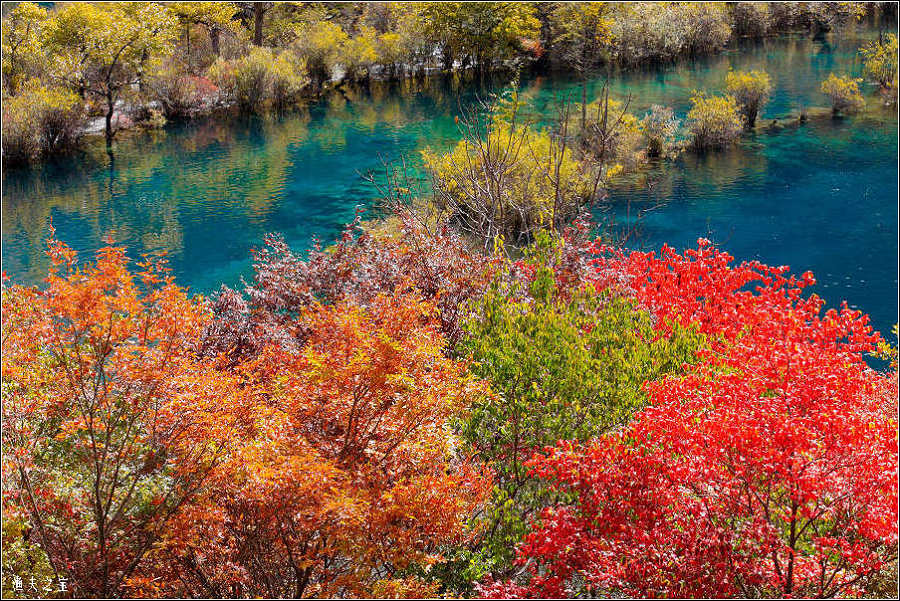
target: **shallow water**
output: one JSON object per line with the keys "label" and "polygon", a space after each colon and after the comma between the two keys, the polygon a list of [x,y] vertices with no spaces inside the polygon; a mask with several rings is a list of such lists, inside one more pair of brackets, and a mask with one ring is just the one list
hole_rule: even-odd
{"label": "shallow water", "polygon": [[[445,149],[459,137],[453,118],[476,98],[475,87],[457,78],[383,85],[333,95],[303,111],[285,117],[198,121],[120,140],[112,163],[101,147],[34,169],[5,172],[3,180],[2,218],[3,268],[14,282],[37,283],[46,271],[45,243],[51,221],[59,237],[85,256],[100,246],[105,233],[129,247],[132,255],[166,250],[178,281],[196,291],[211,292],[222,283],[233,285],[250,273],[249,249],[259,245],[265,232],[280,231],[295,248],[307,248],[314,235],[330,241],[353,216],[357,205],[369,206],[377,192],[360,175],[404,155],[416,156],[427,145]],[[610,193],[610,206],[597,208],[600,219],[613,218],[621,225],[647,208],[629,245],[657,249],[664,241],[680,249],[706,235],[740,259],[755,259],[817,274],[817,290],[832,306],[843,300],[870,313],[877,328],[886,332],[897,319],[897,121],[895,110],[876,110],[854,118],[813,122],[799,128],[750,135],[731,151],[699,157],[691,154],[628,178]],[[630,111],[640,114],[653,104],[671,105],[683,118],[692,89],[720,91],[728,68],[764,68],[772,75],[775,91],[761,118],[779,117],[826,102],[817,87],[830,71],[861,74],[856,48],[875,33],[867,29],[839,39],[814,41],[797,36],[737,47],[713,58],[656,69],[614,75],[613,95],[631,98]],[[524,78],[521,93],[535,112],[550,115],[553,98],[577,93],[578,83],[564,77]],[[591,81],[591,94],[599,93],[602,81]]]}

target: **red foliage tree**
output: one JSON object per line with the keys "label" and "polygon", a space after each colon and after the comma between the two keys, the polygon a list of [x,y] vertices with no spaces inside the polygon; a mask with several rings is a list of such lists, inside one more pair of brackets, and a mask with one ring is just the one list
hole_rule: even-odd
{"label": "red foliage tree", "polygon": [[597,263],[599,285],[624,287],[660,319],[661,329],[674,320],[698,326],[710,339],[704,362],[686,376],[648,384],[650,404],[625,430],[580,448],[566,442],[532,459],[531,472],[574,497],[575,502],[548,509],[518,552],[526,583],[488,583],[482,592],[489,596],[564,596],[584,591],[642,596],[828,596],[860,594],[897,555],[897,374],[881,374],[867,367],[863,355],[875,351],[880,337],[871,330],[866,317],[845,307],[821,314],[822,300],[802,293],[813,280],[809,273],[799,280],[786,276],[786,270],[749,262],[731,268],[731,257],[701,241],[698,249],[680,255],[665,247],[660,258],[649,252],[626,255],[601,247]]}

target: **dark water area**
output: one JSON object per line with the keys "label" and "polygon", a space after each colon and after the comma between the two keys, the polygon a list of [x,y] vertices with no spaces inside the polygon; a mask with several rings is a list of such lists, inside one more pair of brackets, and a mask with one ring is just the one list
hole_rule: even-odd
{"label": "dark water area", "polygon": [[[48,264],[44,251],[51,220],[59,238],[88,258],[108,233],[132,254],[166,251],[178,283],[205,294],[250,275],[250,249],[259,246],[266,232],[281,232],[295,249],[308,248],[314,235],[328,243],[354,215],[357,206],[370,207],[378,192],[360,175],[406,155],[414,164],[425,147],[444,150],[461,137],[453,118],[477,100],[479,89],[461,77],[408,81],[337,92],[303,110],[286,116],[200,120],[122,138],[111,162],[99,144],[78,155],[29,169],[5,170],[2,185],[2,268],[15,283],[39,284]],[[609,202],[597,209],[598,219],[614,219],[619,225],[643,211],[636,235],[627,243],[635,248],[692,247],[701,235],[714,240],[738,259],[755,259],[817,274],[816,291],[834,307],[842,300],[869,313],[876,327],[886,333],[897,320],[897,110],[882,108],[871,84],[862,84],[870,109],[861,115],[840,119],[818,119],[800,127],[750,134],[729,151],[698,156],[691,153],[626,177],[610,192]],[[651,69],[614,74],[611,90],[616,98],[630,98],[629,111],[641,116],[653,103],[671,106],[683,119],[692,90],[723,91],[727,69],[766,69],[776,89],[761,118],[777,118],[826,103],[818,85],[831,72],[860,76],[863,68],[856,49],[878,32],[862,29],[819,40],[791,36],[756,44],[740,44],[715,57]],[[522,77],[520,94],[534,114],[551,117],[554,99],[580,93],[576,80],[559,75]],[[590,96],[600,94],[601,79],[590,81]]]}

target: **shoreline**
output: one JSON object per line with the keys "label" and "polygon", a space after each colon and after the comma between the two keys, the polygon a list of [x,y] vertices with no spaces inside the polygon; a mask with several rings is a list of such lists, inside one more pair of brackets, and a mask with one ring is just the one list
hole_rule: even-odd
{"label": "shoreline", "polygon": [[[398,72],[406,74],[398,78],[387,65],[375,65],[369,77],[360,80],[348,78],[343,68],[337,68],[330,81],[317,91],[300,95],[295,101],[280,109],[267,105],[256,111],[241,111],[234,102],[228,103],[219,98],[217,93],[208,95],[202,100],[203,108],[189,115],[170,119],[161,114],[161,103],[156,100],[140,105],[128,105],[121,101],[121,108],[116,109],[113,119],[125,119],[127,124],[116,131],[114,143],[123,135],[127,136],[146,131],[165,130],[169,123],[179,124],[199,119],[215,119],[225,121],[236,116],[266,115],[296,112],[322,101],[329,92],[337,91],[344,95],[343,89],[349,87],[367,89],[372,83],[394,85],[416,79],[465,77],[474,82],[478,79],[492,81],[497,77],[506,78],[517,72],[523,72],[535,77],[573,75],[571,70],[547,63],[542,58],[530,59],[516,58],[485,73],[473,67],[460,68],[458,63],[450,71],[434,65],[404,65]],[[706,59],[739,50],[748,45],[761,45],[773,40],[797,37],[817,39],[804,30],[791,30],[759,37],[744,35],[733,37],[721,50],[698,54],[685,54],[669,60],[652,59],[631,64],[614,62],[608,67],[616,74],[657,69],[666,66]],[[9,163],[4,159],[4,169],[29,169],[76,154],[105,136],[105,117],[95,115],[88,118],[80,133],[78,145],[64,152],[42,156],[27,161]],[[795,114],[766,120],[775,122],[784,119],[796,119]],[[603,69],[600,65],[592,73],[592,79],[596,79]],[[151,117],[142,119],[134,118],[141,113]],[[762,131],[758,123],[752,130]],[[870,112],[867,105],[860,113]],[[769,126],[785,126],[770,122]],[[819,110],[816,106],[807,110]],[[889,106],[891,102],[880,103]]]}

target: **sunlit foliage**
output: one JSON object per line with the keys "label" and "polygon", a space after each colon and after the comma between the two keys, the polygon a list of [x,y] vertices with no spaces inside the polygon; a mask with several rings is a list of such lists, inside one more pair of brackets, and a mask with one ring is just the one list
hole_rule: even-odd
{"label": "sunlit foliage", "polygon": [[687,126],[692,138],[692,142],[695,148],[699,149],[722,148],[726,147],[738,138],[743,127],[743,122],[740,112],[740,108],[734,97],[729,95],[713,96],[695,92],[691,99],[692,106],[687,115]]}
{"label": "sunlit foliage", "polygon": [[462,305],[478,296],[493,276],[497,261],[472,251],[459,234],[447,228],[432,233],[409,212],[401,210],[395,218],[397,222],[393,235],[377,236],[360,228],[358,219],[346,227],[340,239],[325,249],[317,243],[307,254],[292,251],[280,236],[267,237],[265,246],[254,254],[254,275],[252,281],[241,291],[223,288],[217,296],[214,306],[216,318],[202,338],[203,352],[210,355],[225,354],[237,361],[253,356],[270,340],[278,340],[282,346],[298,349],[306,342],[307,330],[297,327],[296,316],[316,303],[332,304],[348,301],[365,307],[380,295],[390,296],[410,288],[423,298],[435,304],[442,332],[453,345],[462,335],[460,324]]}
{"label": "sunlit foliage", "polygon": [[4,160],[12,163],[25,162],[39,156],[45,156],[71,149],[77,145],[85,119],[84,108],[79,96],[63,87],[44,87],[36,80],[32,80],[23,86],[16,95],[4,99],[2,138]]}
{"label": "sunlit foliage", "polygon": [[206,77],[192,75],[184,71],[181,66],[173,63],[168,63],[147,78],[147,85],[150,95],[160,103],[165,117],[170,118],[189,117],[201,112],[210,104],[218,91],[217,86]]}
{"label": "sunlit foliage", "polygon": [[698,249],[679,255],[667,247],[659,257],[651,253],[613,254],[597,263],[602,286],[622,284],[667,327],[690,324],[707,333],[710,350],[687,376],[668,377],[647,386],[650,405],[626,428],[583,445],[565,441],[529,461],[531,475],[546,479],[563,501],[543,512],[518,554],[527,575],[521,582],[488,583],[481,592],[489,596],[557,596],[602,595],[699,597],[738,596],[858,596],[896,560],[897,480],[897,374],[880,374],[868,368],[863,357],[876,348],[879,339],[863,315],[846,307],[821,314],[822,299],[802,294],[813,276],[787,277],[786,270],[753,263],[730,266],[732,258],[701,241]]}
{"label": "sunlit foliage", "polygon": [[562,229],[597,191],[599,176],[577,158],[565,135],[555,135],[546,129],[538,129],[522,121],[518,94],[514,92],[495,101],[487,110],[485,115],[474,115],[462,124],[464,138],[447,153],[439,154],[429,149],[423,152],[425,164],[431,176],[437,207],[463,229],[484,242],[485,248],[500,240],[525,241],[541,229]]}
{"label": "sunlit foliage", "polygon": [[294,51],[306,59],[310,73],[316,83],[321,85],[330,81],[335,67],[340,59],[341,48],[349,41],[349,37],[339,24],[328,22],[320,22],[312,24],[304,25],[298,32],[298,40],[291,46]]}
{"label": "sunlit foliage", "polygon": [[438,45],[445,69],[451,69],[458,61],[463,67],[470,66],[485,70],[497,63],[513,57],[526,39],[538,39],[541,25],[535,15],[535,9],[531,4],[514,2],[445,2],[427,4],[423,9],[422,16],[427,27],[427,33]]}
{"label": "sunlit foliage", "polygon": [[42,43],[43,30],[49,17],[46,9],[32,2],[20,2],[2,20],[2,64],[4,92],[15,95],[22,84],[30,78],[40,75],[43,70],[44,51]]}
{"label": "sunlit foliage", "polygon": [[643,146],[642,123],[636,116],[629,112],[629,102],[624,102],[604,95],[587,105],[584,129],[579,133],[580,141],[586,152],[585,161],[595,161],[602,165],[614,165],[621,169],[632,168],[641,162]]}
{"label": "sunlit foliage", "polygon": [[235,439],[236,450],[216,467],[206,491],[186,506],[155,552],[155,571],[134,584],[143,591],[178,596],[369,596],[385,589],[403,594],[433,596],[435,587],[418,577],[442,560],[442,548],[463,542],[470,536],[467,519],[491,483],[478,466],[458,453],[459,444],[448,425],[485,394],[483,386],[466,374],[464,364],[444,357],[444,341],[432,316],[433,307],[413,297],[400,294],[391,297],[378,295],[365,309],[347,301],[328,306],[313,305],[295,316],[296,326],[309,332],[299,352],[272,337],[256,356],[236,367],[252,400],[242,429]]}
{"label": "sunlit foliage", "polygon": [[601,59],[611,60],[612,29],[611,8],[609,4],[604,2],[563,2],[554,4],[550,12],[550,27],[552,35],[552,48],[555,59],[578,74],[581,80],[581,128],[585,126],[588,99],[586,79],[591,70],[596,68]]}
{"label": "sunlit foliage", "polygon": [[74,251],[56,241],[50,243],[53,266],[43,291],[16,286],[3,290],[3,465],[5,504],[31,524],[32,538],[45,552],[54,575],[67,575],[75,595],[118,596],[125,593],[127,582],[141,567],[142,559],[170,526],[170,518],[198,491],[230,442],[240,395],[235,378],[216,372],[213,362],[198,360],[192,350],[210,316],[201,298],[189,299],[160,265],[147,261],[132,275],[122,249],[108,247],[99,251],[95,263],[78,268]]}
{"label": "sunlit foliage", "polygon": [[767,102],[772,90],[771,77],[764,71],[753,70],[748,72],[740,71],[729,71],[726,75],[726,91],[733,96],[739,105],[747,126],[752,128],[755,124],[759,111]]}
{"label": "sunlit foliage", "polygon": [[839,76],[831,73],[827,79],[823,81],[820,88],[823,94],[829,97],[832,107],[834,115],[852,113],[857,111],[864,107],[865,102],[859,90],[858,84],[861,80],[843,76]]}
{"label": "sunlit foliage", "polygon": [[221,59],[212,65],[209,71],[210,78],[216,85],[226,101],[235,102],[242,110],[250,112],[260,110],[268,103],[281,107],[298,98],[310,82],[304,61],[290,52],[274,53],[269,48],[255,47],[244,57],[227,61]]}
{"label": "sunlit foliage", "polygon": [[[59,577],[54,572],[40,546],[34,542],[32,535],[34,531],[21,515],[12,515],[18,511],[14,506],[4,503],[2,522],[2,560],[3,572],[2,593],[3,599],[24,598],[35,592],[30,586],[33,578],[38,591],[49,596],[59,591]],[[17,590],[16,578],[20,579],[21,590]],[[50,590],[45,590],[48,585]]]}
{"label": "sunlit foliage", "polygon": [[[82,97],[88,115],[105,117],[105,132],[109,146],[119,128],[210,112],[225,105],[256,111],[264,107],[280,108],[348,81],[367,82],[374,78],[393,79],[440,69],[447,71],[474,69],[483,79],[489,71],[515,69],[534,64],[572,69],[581,81],[579,129],[585,131],[588,119],[588,75],[599,69],[667,61],[717,52],[735,35],[759,37],[786,31],[807,31],[814,34],[835,30],[860,19],[866,10],[864,3],[772,3],[648,2],[626,3],[582,2],[556,3],[477,2],[409,3],[186,2],[58,3],[48,9],[28,2],[17,3],[3,17],[3,89],[14,96],[30,78],[38,78],[44,88],[64,87]],[[896,95],[892,74],[896,69],[895,37],[887,35],[884,42],[866,47],[867,75],[880,82],[889,101]],[[753,126],[753,103],[739,99],[747,125]],[[260,48],[271,51],[272,69],[262,69]],[[626,169],[642,157],[634,152],[618,163]],[[232,77],[226,65],[244,67],[242,77]],[[271,94],[259,94],[269,78],[276,79]],[[647,155],[662,154],[654,142]],[[601,169],[619,169],[613,163]]]}
{"label": "sunlit foliage", "polygon": [[562,241],[555,243],[543,232],[525,260],[519,262],[520,277],[507,282],[495,281],[488,292],[474,305],[460,349],[473,359],[472,372],[488,381],[496,395],[474,406],[463,430],[468,443],[497,473],[492,499],[482,518],[487,524],[481,545],[472,559],[472,576],[478,579],[483,573],[509,574],[514,550],[527,530],[528,521],[561,499],[541,482],[529,476],[524,465],[534,452],[562,440],[586,441],[625,424],[646,401],[642,382],[681,371],[683,365],[694,360],[694,352],[702,346],[702,337],[682,327],[663,337],[654,331],[651,316],[634,308],[629,299],[597,292],[577,282],[567,282],[560,254]]}
{"label": "sunlit foliage", "polygon": [[[220,52],[220,43],[221,35],[226,32],[233,33],[236,27],[235,16],[238,10],[234,3],[228,2],[168,2],[166,8],[177,20],[183,32],[182,39],[184,46],[183,52],[176,52],[179,57],[183,54],[187,73],[197,75],[197,70],[208,66]],[[197,44],[194,34],[197,28],[204,30],[210,46],[209,56],[195,57]]]}
{"label": "sunlit foliage", "polygon": [[117,103],[132,85],[140,83],[171,49],[176,32],[176,21],[172,15],[151,2],[131,2],[127,3],[112,3],[108,6],[91,3],[74,3],[65,5],[52,15],[45,28],[46,44],[52,56],[50,67],[53,77],[76,90],[92,95],[105,105],[105,127],[107,143],[111,143],[116,130],[113,118]]}
{"label": "sunlit foliage", "polygon": [[687,253],[628,253],[588,241],[582,228],[557,236],[542,231],[520,261],[501,260],[474,253],[444,222],[431,231],[410,209],[377,236],[351,227],[333,248],[298,256],[276,238],[256,255],[255,278],[241,293],[224,288],[213,302],[185,295],[158,261],[144,260],[133,274],[121,248],[103,248],[94,262],[78,268],[74,251],[51,239],[54,266],[43,289],[3,289],[4,561],[10,570],[66,576],[77,594],[95,596],[459,596],[482,579],[483,595],[781,596],[856,595],[885,589],[896,554],[897,374],[876,372],[864,362],[869,353],[895,357],[861,314],[846,307],[822,313],[823,300],[806,292],[814,278],[752,262],[739,265],[705,241]]}
{"label": "sunlit foliage", "polygon": [[731,28],[727,6],[721,3],[697,2],[639,2],[618,4],[613,20],[612,33],[615,43],[615,51],[618,58],[628,65],[646,61],[670,61],[682,55],[698,55],[717,51],[727,43],[731,36]]}
{"label": "sunlit foliage", "polygon": [[898,39],[896,34],[888,33],[883,38],[860,49],[864,61],[865,73],[885,89],[896,88],[897,84],[898,62]]}

